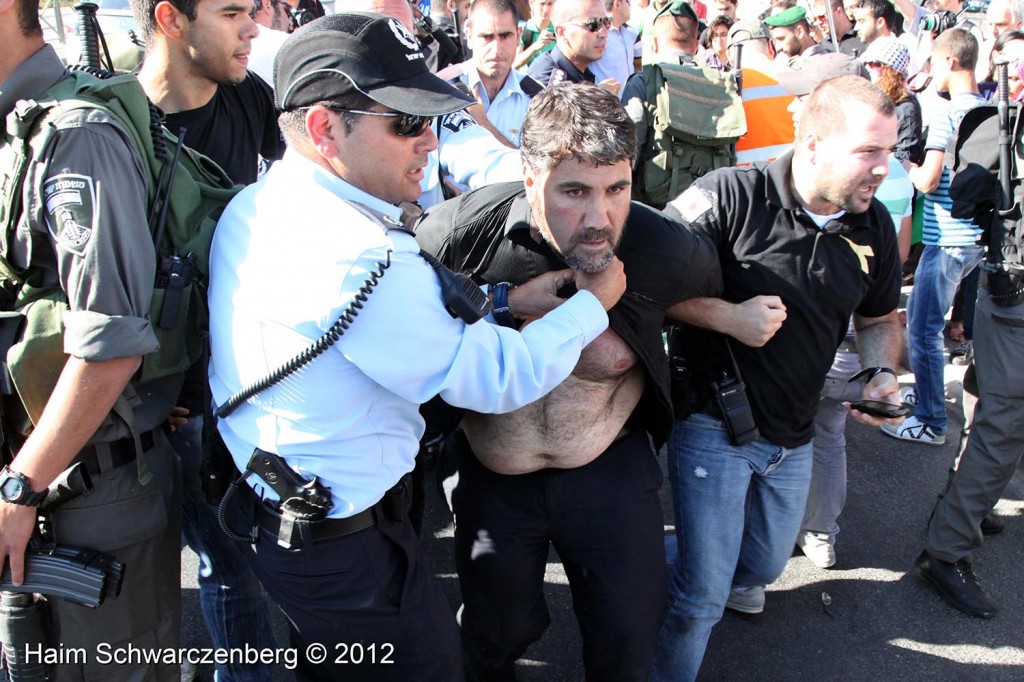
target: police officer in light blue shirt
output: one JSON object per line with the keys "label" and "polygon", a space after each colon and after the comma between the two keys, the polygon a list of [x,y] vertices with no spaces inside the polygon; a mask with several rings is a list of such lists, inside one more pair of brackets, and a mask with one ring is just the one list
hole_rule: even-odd
{"label": "police officer in light blue shirt", "polygon": [[473,59],[460,65],[462,73],[460,79],[483,106],[492,125],[514,146],[520,147],[521,127],[532,98],[542,90],[542,86],[524,73],[514,70],[512,65],[517,49],[517,12],[510,0],[478,0],[472,4],[466,26],[470,46],[473,52]]}
{"label": "police officer in light blue shirt", "polygon": [[[215,405],[237,404],[235,411],[220,410],[219,432],[239,469],[282,466],[274,476],[250,473],[225,508],[233,529],[257,528],[249,554],[259,578],[287,616],[299,657],[298,679],[461,680],[462,670],[457,627],[406,515],[405,485],[424,427],[417,406],[437,394],[454,405],[484,412],[511,411],[544,395],[569,375],[584,347],[607,327],[606,313],[626,288],[621,263],[597,275],[574,275],[579,292],[563,303],[554,293],[573,275],[553,272],[513,291],[507,306],[537,320],[518,333],[482,320],[470,325],[447,311],[460,300],[442,291],[442,277],[421,255],[395,204],[417,198],[428,155],[438,144],[430,125],[432,117],[465,108],[468,98],[430,73],[414,38],[400,21],[370,12],[332,15],[303,26],[282,47],[275,66],[277,102],[289,151],[260,181],[242,191],[224,211],[211,252],[211,386]],[[228,398],[289,362],[330,329],[348,328],[296,373],[241,402]],[[308,490],[282,498],[282,482],[296,476],[309,483]],[[350,323],[335,324],[348,309]]]}

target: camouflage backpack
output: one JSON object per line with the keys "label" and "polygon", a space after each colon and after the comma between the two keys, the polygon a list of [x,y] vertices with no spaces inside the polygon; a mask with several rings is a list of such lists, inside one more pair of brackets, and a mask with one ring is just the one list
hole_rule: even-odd
{"label": "camouflage backpack", "polygon": [[687,189],[694,180],[713,170],[734,165],[736,161],[735,143],[746,131],[746,120],[734,73],[721,74],[717,69],[688,64],[657,63],[645,65],[643,74],[646,82],[647,139],[638,141],[640,154],[634,179],[634,198],[659,209]]}

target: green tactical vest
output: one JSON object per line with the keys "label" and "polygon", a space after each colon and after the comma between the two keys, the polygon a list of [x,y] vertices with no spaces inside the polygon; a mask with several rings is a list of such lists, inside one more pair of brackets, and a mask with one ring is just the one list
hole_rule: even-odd
{"label": "green tactical vest", "polygon": [[[63,351],[63,312],[68,309],[65,295],[57,286],[42,286],[41,272],[15,269],[7,258],[22,211],[23,186],[30,161],[44,160],[53,141],[54,121],[71,111],[94,108],[106,112],[121,124],[140,153],[148,176],[147,207],[155,242],[161,209],[166,204],[161,243],[156,245],[158,262],[174,255],[195,263],[195,276],[182,283],[180,305],[164,307],[165,298],[178,299],[166,286],[155,284],[149,316],[161,348],[145,357],[133,382],[139,383],[183,372],[201,358],[206,343],[208,324],[204,287],[208,273],[209,251],[216,222],[227,203],[239,189],[215,163],[187,147],[178,148],[177,139],[162,127],[138,80],[130,74],[102,78],[83,71],[73,71],[36,101],[20,100],[7,118],[5,136],[0,152],[0,222],[0,294],[6,294],[6,304],[0,317],[0,352],[6,351],[6,372],[0,372],[0,391],[18,398],[25,414],[12,416],[8,400],[5,418],[9,428],[25,436],[36,423],[68,358]],[[177,165],[171,168],[176,151]],[[47,242],[38,248],[52,248]]]}

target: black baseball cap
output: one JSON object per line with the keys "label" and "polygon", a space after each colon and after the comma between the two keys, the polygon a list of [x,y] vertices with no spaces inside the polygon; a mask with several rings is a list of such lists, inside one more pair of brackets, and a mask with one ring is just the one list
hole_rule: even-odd
{"label": "black baseball cap", "polygon": [[351,12],[325,16],[301,27],[284,42],[275,60],[274,73],[276,106],[282,110],[291,110],[334,99],[351,92],[358,91],[379,103],[397,111],[414,115],[435,116],[463,109],[474,101],[429,71],[419,43],[406,26],[395,18],[368,12]]}

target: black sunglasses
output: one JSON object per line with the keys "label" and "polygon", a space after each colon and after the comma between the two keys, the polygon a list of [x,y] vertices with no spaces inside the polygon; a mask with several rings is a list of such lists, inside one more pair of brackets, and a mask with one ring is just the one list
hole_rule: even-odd
{"label": "black sunglasses", "polygon": [[606,17],[592,18],[586,21],[566,22],[567,23],[583,27],[589,32],[595,33],[602,28],[609,29],[612,23],[611,17],[605,16]]}
{"label": "black sunglasses", "polygon": [[394,118],[393,129],[397,136],[404,137],[417,137],[423,134],[432,123],[435,117],[411,114],[400,112],[381,112],[351,109],[332,108],[333,111],[346,112],[354,114]]}

